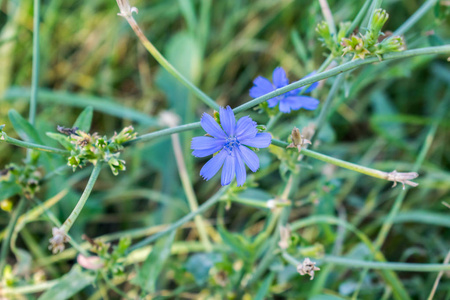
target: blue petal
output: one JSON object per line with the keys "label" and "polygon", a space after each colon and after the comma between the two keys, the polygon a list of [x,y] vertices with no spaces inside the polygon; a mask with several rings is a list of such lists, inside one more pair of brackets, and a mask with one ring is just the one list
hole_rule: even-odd
{"label": "blue petal", "polygon": [[214,137],[222,139],[226,139],[226,135],[222,129],[219,125],[214,119],[213,117],[206,113],[205,112],[202,116],[202,117],[200,122],[203,129],[209,134]]}
{"label": "blue petal", "polygon": [[271,108],[275,107],[278,103],[279,102],[279,98],[277,96],[276,98],[272,98],[267,101],[268,102],[268,106]]}
{"label": "blue petal", "polygon": [[251,171],[255,172],[258,170],[259,166],[259,159],[257,155],[251,150],[248,148],[244,146],[241,145],[237,148],[239,149],[239,153],[241,157],[245,163],[249,168]]}
{"label": "blue petal", "polygon": [[[319,83],[320,82],[314,82],[314,83],[310,85],[310,86],[306,88],[307,87],[302,88],[304,94],[305,93],[309,93],[315,89],[316,89]],[[310,77],[316,74],[316,71],[314,71],[302,78],[303,79]]]}
{"label": "blue petal", "polygon": [[225,140],[212,138],[212,137],[201,136],[199,137],[194,137],[191,142],[191,149],[196,150],[205,150],[214,148],[219,147],[217,146],[223,147],[225,143]]}
{"label": "blue petal", "polygon": [[222,127],[229,137],[230,136],[234,136],[236,124],[236,122],[234,114],[230,106],[225,107],[227,108],[220,108],[220,120]]}
{"label": "blue petal", "polygon": [[294,102],[287,99],[291,98],[295,98],[293,97],[287,97],[289,98],[282,99],[279,103],[279,110],[284,113],[290,113],[291,111],[291,105],[296,102]]}
{"label": "blue petal", "polygon": [[278,67],[274,69],[272,77],[273,81],[274,84],[277,89],[285,86],[288,85],[289,82],[287,78],[285,70],[281,67]]}
{"label": "blue petal", "polygon": [[240,142],[241,138],[242,139],[252,138],[256,136],[257,132],[256,125],[257,127],[257,123],[252,120],[249,116],[244,116],[238,120],[236,127],[236,136]]}
{"label": "blue petal", "polygon": [[270,133],[265,132],[263,133],[257,133],[255,137],[243,140],[240,140],[240,143],[247,146],[258,148],[265,148],[269,146],[271,142],[272,137],[271,137]]}
{"label": "blue petal", "polygon": [[274,90],[274,88],[271,82],[267,79],[263,77],[259,76],[253,81],[254,86],[250,89],[250,93],[249,93],[251,97],[256,98],[260,97]]}
{"label": "blue petal", "polygon": [[211,155],[218,151],[222,149],[225,143],[225,140],[218,140],[214,138],[208,137],[194,137],[192,140],[191,145],[191,149],[195,149],[192,153],[193,156],[198,157],[203,157]]}
{"label": "blue petal", "polygon": [[280,111],[285,112],[283,113],[288,113],[292,110],[297,110],[301,108],[303,108],[307,110],[315,110],[318,106],[319,102],[320,101],[316,99],[308,96],[292,96],[284,99],[280,101]]}
{"label": "blue petal", "polygon": [[231,182],[234,178],[236,173],[235,170],[235,156],[231,154],[228,154],[225,159],[225,161],[222,169],[221,184],[223,186],[230,184]]}
{"label": "blue petal", "polygon": [[237,186],[241,186],[245,183],[246,179],[246,171],[244,163],[240,155],[235,151],[236,154],[235,159],[236,167],[235,165],[236,173]]}
{"label": "blue petal", "polygon": [[223,164],[228,154],[226,150],[222,150],[215,156],[208,161],[202,168],[200,172],[200,174],[205,180],[209,180],[210,179],[219,171]]}

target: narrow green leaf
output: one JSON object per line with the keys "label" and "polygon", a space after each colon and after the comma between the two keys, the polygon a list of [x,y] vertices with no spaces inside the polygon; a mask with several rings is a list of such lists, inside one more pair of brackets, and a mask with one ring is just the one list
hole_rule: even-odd
{"label": "narrow green leaf", "polygon": [[21,189],[19,185],[18,185],[14,182],[10,182],[2,181],[4,182],[0,182],[0,201],[1,201],[8,198],[13,196],[21,192]]}
{"label": "narrow green leaf", "polygon": [[13,126],[17,133],[23,140],[40,144],[44,144],[43,143],[36,129],[25,119],[16,111],[12,109],[9,112],[9,118]]}
{"label": "narrow green leaf", "polygon": [[72,150],[74,149],[74,145],[69,142],[68,136],[58,133],[51,132],[47,132],[46,135],[54,140],[55,140],[61,144],[64,148],[68,150]]}
{"label": "narrow green leaf", "polygon": [[138,275],[134,283],[139,285],[144,290],[150,293],[154,293],[156,290],[156,282],[162,270],[163,266],[167,259],[170,255],[171,247],[175,236],[176,230],[173,230],[169,236],[165,238],[161,238],[154,246],[152,250],[146,259],[144,263],[138,272]]}
{"label": "narrow green leaf", "polygon": [[81,112],[73,126],[73,127],[77,127],[81,130],[85,132],[89,132],[90,131],[93,115],[93,108],[92,106],[88,106]]}
{"label": "narrow green leaf", "polygon": [[53,299],[63,300],[71,298],[74,295],[87,286],[93,283],[96,277],[86,272],[82,272],[81,268],[75,265],[70,272],[62,277],[59,282],[39,297],[39,300],[55,300]]}

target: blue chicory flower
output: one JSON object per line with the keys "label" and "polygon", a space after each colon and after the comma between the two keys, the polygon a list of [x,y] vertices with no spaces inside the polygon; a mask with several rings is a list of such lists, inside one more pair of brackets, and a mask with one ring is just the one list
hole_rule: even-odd
{"label": "blue chicory flower", "polygon": [[222,172],[221,183],[223,186],[231,183],[236,175],[237,186],[242,186],[246,180],[246,170],[245,165],[247,165],[251,171],[256,172],[259,167],[259,160],[257,155],[248,147],[261,148],[265,148],[269,146],[271,142],[271,135],[268,133],[259,133],[256,127],[257,125],[248,115],[241,118],[236,122],[234,114],[231,108],[228,106],[219,110],[221,127],[209,114],[204,113],[201,119],[201,126],[211,137],[207,136],[193,137],[191,144],[192,154],[196,157],[205,157],[213,154],[217,152],[201,169],[200,174],[205,180],[211,179],[220,169],[223,165]]}
{"label": "blue chicory flower", "polygon": [[[308,110],[315,110],[318,106],[320,100],[307,96],[297,94],[302,93],[309,93],[317,87],[318,83],[317,81],[307,88],[304,87],[293,90],[268,100],[268,105],[271,109],[279,104],[279,110],[284,113],[289,113],[293,110],[297,110],[301,108]],[[259,75],[253,82],[254,86],[250,90],[250,96],[254,98],[260,97],[266,94],[289,84],[285,70],[281,67],[277,67],[273,72],[272,78],[273,80],[273,84],[267,79]],[[315,72],[313,72],[303,78],[306,78],[315,74]]]}

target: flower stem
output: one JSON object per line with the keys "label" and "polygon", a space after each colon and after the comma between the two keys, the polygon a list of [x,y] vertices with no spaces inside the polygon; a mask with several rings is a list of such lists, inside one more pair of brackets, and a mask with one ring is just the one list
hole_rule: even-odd
{"label": "flower stem", "polygon": [[[367,11],[370,5],[371,1],[372,0],[366,0],[364,4],[353,21],[352,22],[348,30],[347,31],[345,36],[349,36],[360,23]],[[340,42],[339,40],[338,42]]]}
{"label": "flower stem", "polygon": [[14,212],[11,216],[11,218],[8,224],[7,230],[5,238],[2,243],[0,253],[0,281],[1,281],[3,274],[3,270],[5,266],[9,246],[10,248],[10,243],[11,237],[19,217],[25,209],[26,208],[27,200],[24,196],[19,201],[19,202]]}
{"label": "flower stem", "polygon": [[[189,206],[192,212],[198,211],[198,202],[189,177],[186,166],[182,151],[179,135],[174,133],[171,137],[178,170],[184,191],[188,200]],[[200,215],[195,215],[194,219],[200,238],[207,252],[212,252],[212,246],[207,234],[206,227],[203,217]]]}
{"label": "flower stem", "polygon": [[67,233],[68,232],[79,215],[85,204],[90,194],[99,175],[103,164],[103,162],[99,161],[95,166],[90,177],[86,186],[80,199],[73,210],[69,216],[60,228],[61,229],[65,232]]}
{"label": "flower stem", "polygon": [[[306,149],[301,149],[300,154],[320,160],[331,164],[351,170],[367,175],[378,178],[388,180],[388,175],[389,173],[369,168],[338,159],[310,150]],[[288,143],[278,140],[272,138],[272,143],[273,145],[285,148],[288,146]]]}
{"label": "flower stem", "polygon": [[[326,255],[322,258],[317,260],[317,261],[325,263],[332,263],[337,265],[341,265],[345,266],[349,268],[368,268],[378,270],[391,270],[409,272],[429,272],[450,271],[450,264],[433,264],[411,263],[387,262],[383,262],[367,261],[351,259],[343,257],[332,256],[330,255]],[[283,256],[290,264],[297,266],[301,262],[285,252],[284,251]]]}
{"label": "flower stem", "polygon": [[58,154],[63,155],[68,155],[70,151],[55,148],[43,145],[27,142],[15,139],[10,137],[4,132],[3,131],[0,135],[0,140],[2,140],[10,144],[25,148],[42,151]]}
{"label": "flower stem", "polygon": [[219,201],[221,197],[228,188],[228,186],[223,187],[209,199],[204,203],[195,211],[193,211],[177,221],[165,229],[153,235],[146,238],[129,248],[128,252],[132,251],[147,245],[151,243],[159,238],[164,235],[175,230],[189,221],[193,219],[197,215],[202,213],[211,207]]}
{"label": "flower stem", "polygon": [[212,108],[218,111],[220,107],[213,99],[208,96],[202,91],[181,74],[175,67],[174,68],[146,37],[137,23],[133,17],[130,15],[125,17],[125,18],[139,39],[143,45],[149,52],[160,64],[167,71],[185,86],[194,94],[207,105]]}

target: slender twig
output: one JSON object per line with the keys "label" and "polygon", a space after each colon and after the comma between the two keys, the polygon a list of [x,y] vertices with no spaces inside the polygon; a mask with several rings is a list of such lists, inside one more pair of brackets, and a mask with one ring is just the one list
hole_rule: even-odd
{"label": "slender twig", "polygon": [[219,110],[220,106],[211,98],[208,96],[186,78],[174,67],[165,58],[147,38],[135,20],[130,12],[121,12],[120,15],[124,17],[131,27],[143,45],[149,52],[160,64],[160,65],[185,86],[195,95],[207,105],[215,110]]}
{"label": "slender twig", "polygon": [[[434,296],[435,294],[440,281],[444,273],[444,270],[441,270],[438,274],[435,281],[433,285],[433,287],[428,298],[426,299],[430,300],[434,299]],[[450,251],[449,251],[446,256],[443,263],[444,265],[448,265],[450,261]]]}
{"label": "slender twig", "polygon": [[[188,200],[189,206],[192,212],[198,211],[198,203],[197,198],[193,189],[191,181],[188,174],[185,162],[183,155],[179,135],[174,133],[171,137],[178,170],[184,191]],[[208,252],[212,251],[212,246],[207,234],[205,222],[201,215],[196,215],[194,219],[200,238],[205,248]]]}

